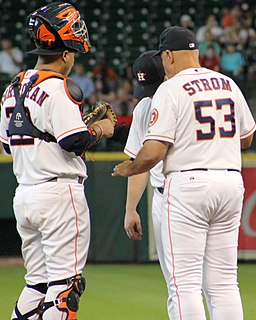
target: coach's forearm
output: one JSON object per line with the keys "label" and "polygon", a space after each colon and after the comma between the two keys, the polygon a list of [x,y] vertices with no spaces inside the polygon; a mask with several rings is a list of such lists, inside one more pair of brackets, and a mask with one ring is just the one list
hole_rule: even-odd
{"label": "coach's forearm", "polygon": [[127,176],[131,176],[144,173],[148,171],[154,167],[160,160],[154,159],[146,158],[142,152],[141,156],[140,157],[138,153],[138,157],[133,161],[130,164],[127,168]]}
{"label": "coach's forearm", "polygon": [[170,145],[169,143],[161,141],[155,140],[149,140],[144,143],[142,148],[139,152],[137,156],[133,161],[129,160],[123,162],[115,166],[112,173],[112,176],[122,176],[127,177],[143,173],[148,171],[154,167],[159,161],[163,160]]}
{"label": "coach's forearm", "polygon": [[169,145],[169,144],[164,142],[153,140],[147,140],[144,144],[142,148],[139,152],[136,158],[130,164],[127,168],[127,175],[130,176],[146,172],[153,168],[156,164],[164,158],[168,149]]}

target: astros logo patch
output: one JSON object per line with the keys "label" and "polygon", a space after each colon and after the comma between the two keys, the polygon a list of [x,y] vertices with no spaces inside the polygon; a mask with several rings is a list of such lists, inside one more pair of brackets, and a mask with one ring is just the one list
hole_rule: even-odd
{"label": "astros logo patch", "polygon": [[159,114],[158,113],[157,109],[154,108],[151,113],[150,121],[149,123],[149,127],[150,127],[155,124],[158,119]]}

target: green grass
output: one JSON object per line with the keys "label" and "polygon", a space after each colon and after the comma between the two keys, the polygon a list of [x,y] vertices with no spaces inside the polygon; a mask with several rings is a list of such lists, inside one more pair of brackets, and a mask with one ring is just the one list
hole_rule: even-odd
{"label": "green grass", "polygon": [[[89,264],[86,268],[84,274],[87,281],[87,288],[81,300],[78,315],[78,320],[168,320],[166,309],[166,287],[158,264],[134,265],[100,265]],[[24,268],[0,268],[0,281],[2,292],[0,302],[0,319],[8,320],[15,302],[24,285],[23,277],[25,273]],[[252,264],[239,264],[239,278],[240,286],[244,307],[244,320],[256,320],[256,306],[255,302],[256,284],[256,266]]]}

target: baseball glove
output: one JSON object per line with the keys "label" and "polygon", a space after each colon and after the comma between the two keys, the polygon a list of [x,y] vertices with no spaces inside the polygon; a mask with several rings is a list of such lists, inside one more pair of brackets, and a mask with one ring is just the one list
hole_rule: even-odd
{"label": "baseball glove", "polygon": [[91,126],[94,122],[104,119],[109,119],[116,127],[117,122],[117,118],[115,113],[112,108],[109,104],[103,101],[98,101],[95,105],[91,106],[91,108],[82,115],[83,120],[84,122],[87,126]]}

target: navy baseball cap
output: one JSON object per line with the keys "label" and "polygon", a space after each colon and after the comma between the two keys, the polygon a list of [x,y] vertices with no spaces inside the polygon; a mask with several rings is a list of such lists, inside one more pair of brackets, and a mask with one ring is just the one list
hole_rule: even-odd
{"label": "navy baseball cap", "polygon": [[157,50],[153,50],[142,53],[134,62],[133,65],[133,71],[136,78],[137,82],[134,88],[133,96],[137,99],[141,99],[147,97],[153,96],[155,92],[159,86],[164,80],[165,72],[162,63],[161,57],[157,55]]}
{"label": "navy baseball cap", "polygon": [[172,26],[174,27],[169,27],[164,30],[160,35],[160,41],[158,54],[163,51],[168,50],[172,51],[189,50],[193,50],[198,49],[198,43],[195,36],[193,32],[186,28],[178,26]]}

